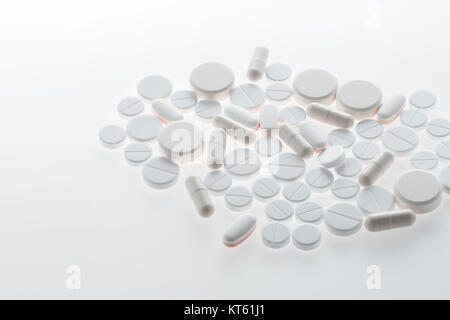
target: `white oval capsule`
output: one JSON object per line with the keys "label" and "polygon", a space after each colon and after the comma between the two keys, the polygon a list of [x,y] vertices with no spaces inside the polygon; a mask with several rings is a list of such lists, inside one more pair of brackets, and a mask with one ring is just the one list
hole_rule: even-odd
{"label": "white oval capsule", "polygon": [[173,121],[182,120],[183,116],[179,110],[173,105],[167,101],[162,99],[157,99],[152,102],[152,107],[155,112],[162,120],[170,122]]}
{"label": "white oval capsule", "polygon": [[227,228],[223,234],[223,242],[226,246],[231,247],[236,246],[240,244],[244,241],[252,234],[256,227],[256,220],[254,217],[247,215],[243,215],[235,221]]}
{"label": "white oval capsule", "polygon": [[414,224],[416,219],[416,215],[409,210],[401,210],[399,211],[394,211],[378,213],[372,214],[367,217],[365,223],[366,229],[372,232],[376,232],[388,230],[398,228],[406,227],[410,226]]}
{"label": "white oval capsule", "polygon": [[316,151],[320,151],[325,149],[327,145],[327,140],[326,135],[325,137],[323,133],[313,122],[307,121],[305,122],[304,122],[299,125],[299,129],[301,134],[305,139],[313,148]]}
{"label": "white oval capsule", "polygon": [[389,123],[396,119],[397,117],[401,112],[405,106],[406,104],[406,97],[405,97],[401,95],[394,95],[383,103],[379,110],[377,115],[377,119],[384,124]]}
{"label": "white oval capsule", "polygon": [[230,135],[236,139],[246,144],[249,144],[254,142],[256,138],[256,134],[252,131],[246,128],[232,120],[220,115],[215,117],[212,124],[216,127],[224,129],[226,133]]}
{"label": "white oval capsule", "polygon": [[225,115],[229,117],[231,119],[245,126],[253,129],[258,127],[259,123],[259,121],[257,117],[252,113],[246,109],[243,108],[238,106],[233,105],[229,105],[225,107],[224,111]]}
{"label": "white oval capsule", "polygon": [[278,129],[278,122],[279,116],[277,107],[273,105],[267,104],[261,108],[260,115],[260,127],[261,129],[266,131],[266,133],[270,133],[273,130]]}
{"label": "white oval capsule", "polygon": [[313,149],[303,137],[297,132],[293,128],[293,127],[287,124],[281,124],[279,131],[279,136],[296,154],[302,158],[307,158],[311,157],[313,153]]}
{"label": "white oval capsule", "polygon": [[216,169],[220,167],[224,164],[224,160],[226,147],[226,134],[224,130],[220,128],[213,130],[210,137],[209,144],[207,162],[210,167]]}
{"label": "white oval capsule", "polygon": [[312,102],[307,108],[307,112],[308,116],[314,119],[337,127],[342,128],[351,128],[354,124],[354,120],[352,116],[348,114],[335,110],[332,108],[318,103]]}
{"label": "white oval capsule", "polygon": [[265,72],[269,51],[266,47],[256,47],[253,53],[253,55],[249,65],[247,73],[247,77],[252,81],[259,81],[263,76]]}
{"label": "white oval capsule", "polygon": [[214,212],[214,206],[209,195],[208,191],[201,178],[197,176],[189,176],[185,181],[185,185],[192,200],[199,213],[203,217],[207,217],[211,216]]}
{"label": "white oval capsule", "polygon": [[365,168],[365,169],[359,177],[359,182],[361,186],[369,186],[374,184],[385,172],[394,162],[394,155],[390,152],[384,152],[371,164]]}

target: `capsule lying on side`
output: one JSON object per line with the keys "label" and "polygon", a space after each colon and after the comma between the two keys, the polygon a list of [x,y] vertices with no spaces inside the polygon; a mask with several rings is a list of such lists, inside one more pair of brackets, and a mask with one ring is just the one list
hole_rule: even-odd
{"label": "capsule lying on side", "polygon": [[405,106],[406,104],[406,97],[405,97],[401,95],[394,95],[383,103],[378,112],[377,117],[378,120],[383,123],[389,123],[393,121],[400,113]]}
{"label": "capsule lying on side", "polygon": [[223,242],[226,246],[231,247],[236,246],[240,244],[244,241],[252,234],[256,227],[256,219],[249,215],[243,215],[235,221],[227,228],[223,234]]}
{"label": "capsule lying on side", "polygon": [[307,112],[308,116],[314,119],[337,127],[342,128],[351,128],[354,124],[354,120],[352,116],[346,113],[341,112],[336,110],[331,107],[327,107],[327,106],[314,102],[307,107]]}
{"label": "capsule lying on side", "polygon": [[199,213],[203,217],[207,217],[211,216],[214,212],[214,206],[209,195],[208,191],[201,178],[197,176],[191,176],[185,179],[185,185],[191,198]]}
{"label": "capsule lying on side", "polygon": [[214,118],[213,122],[213,126],[224,129],[226,133],[232,136],[236,139],[246,144],[249,144],[254,142],[256,138],[256,134],[253,131],[246,128],[234,121],[223,116],[219,115]]}
{"label": "capsule lying on side", "polygon": [[394,211],[378,213],[371,214],[367,217],[365,221],[365,225],[368,230],[372,232],[376,232],[411,226],[414,224],[416,219],[416,215],[412,211],[408,210],[401,210],[399,211]]}
{"label": "capsule lying on side", "polygon": [[313,122],[309,121],[304,121],[306,122],[302,122],[299,126],[299,129],[301,134],[305,139],[313,148],[316,151],[321,151],[325,149],[327,145],[327,141],[326,137],[323,133]]}
{"label": "capsule lying on side", "polygon": [[295,131],[290,125],[286,124],[282,124],[279,129],[279,136],[296,154],[302,158],[308,158],[313,155],[313,151],[312,147],[308,143],[301,135],[301,134]]}
{"label": "capsule lying on side", "polygon": [[385,172],[393,163],[395,156],[390,152],[384,152],[372,163],[366,167],[360,175],[358,179],[361,186],[369,186],[374,184]]}

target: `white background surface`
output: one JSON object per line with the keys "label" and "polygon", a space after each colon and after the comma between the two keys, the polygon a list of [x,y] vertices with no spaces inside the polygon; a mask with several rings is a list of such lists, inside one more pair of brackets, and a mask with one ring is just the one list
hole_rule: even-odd
{"label": "white background surface", "polygon": [[[253,48],[264,44],[270,48],[270,62],[287,62],[295,73],[311,67],[321,67],[335,74],[341,83],[354,79],[366,79],[377,83],[387,95],[397,92],[407,94],[426,87],[439,95],[438,107],[428,115],[449,117],[450,25],[448,1],[281,1],[206,1],[3,1],[0,8],[0,298],[7,298],[420,298],[450,298],[449,201],[446,196],[439,211],[419,218],[415,227],[379,234],[370,234],[364,230],[350,238],[336,238],[322,226],[323,243],[316,252],[302,253],[291,245],[280,251],[269,250],[260,241],[260,227],[264,222],[264,204],[256,201],[249,212],[258,216],[259,228],[246,243],[233,249],[225,248],[221,242],[222,230],[239,215],[228,211],[220,197],[214,198],[217,212],[211,219],[200,219],[184,189],[184,177],[193,172],[204,173],[197,164],[187,164],[177,185],[167,191],[154,191],[143,183],[139,169],[126,164],[121,150],[110,151],[100,146],[97,136],[100,128],[110,123],[127,124],[116,113],[116,104],[122,97],[133,95],[139,78],[149,74],[164,74],[173,82],[175,89],[188,88],[188,74],[195,66],[205,61],[220,61],[234,69],[238,83],[246,81],[245,73]],[[382,272],[382,290],[367,290],[366,267],[378,264]],[[68,290],[66,269],[70,264],[81,267],[82,290]],[[390,188],[398,172],[410,169],[406,158],[397,163],[380,183]],[[338,201],[327,193],[311,197],[327,204]],[[437,144],[423,138],[424,150]],[[239,181],[235,184],[249,185],[251,181]]]}

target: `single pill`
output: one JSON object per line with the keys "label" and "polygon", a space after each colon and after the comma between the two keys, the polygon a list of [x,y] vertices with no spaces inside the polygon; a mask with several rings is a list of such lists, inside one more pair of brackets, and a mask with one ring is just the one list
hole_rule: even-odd
{"label": "single pill", "polygon": [[228,154],[225,158],[225,168],[231,173],[235,175],[241,176],[250,175],[254,173],[259,170],[260,166],[260,162],[258,157],[256,153],[249,149],[244,148],[242,149],[236,149]]}
{"label": "single pill", "polygon": [[442,198],[442,190],[441,185],[435,176],[425,171],[415,170],[406,173],[399,177],[394,186],[394,193],[399,207],[403,209],[409,209],[416,213],[427,213],[432,211],[440,205]]}
{"label": "single pill", "polygon": [[266,67],[269,51],[266,47],[256,47],[254,50],[247,72],[247,77],[252,81],[258,81],[263,77]]}
{"label": "single pill", "polygon": [[324,70],[316,69],[310,69],[298,74],[293,81],[293,90],[295,98],[301,105],[305,106],[312,102],[318,102],[329,106],[335,99],[336,93],[338,86],[338,82],[335,76]]}
{"label": "single pill", "polygon": [[256,228],[257,222],[255,218],[249,215],[243,215],[235,221],[227,228],[223,234],[223,241],[224,245],[230,247],[234,247],[240,244],[248,238],[253,232]]}
{"label": "single pill", "polygon": [[380,153],[380,149],[378,145],[371,141],[361,141],[359,142],[353,146],[352,151],[355,157],[361,160],[370,160],[372,159]]}
{"label": "single pill", "polygon": [[342,110],[353,115],[355,118],[365,118],[373,116],[377,111],[382,103],[383,97],[381,90],[369,81],[361,80],[355,80],[347,83],[340,87],[337,93],[337,106]]}
{"label": "single pill", "polygon": [[213,130],[210,137],[207,158],[207,162],[209,167],[215,169],[220,168],[224,163],[225,154],[226,148],[226,134],[224,130],[220,128]]}
{"label": "single pill", "polygon": [[160,75],[152,75],[144,78],[139,82],[137,90],[139,94],[146,99],[152,100],[154,99],[167,97],[171,93],[172,89],[172,85],[170,81],[166,78]]}
{"label": "single pill", "polygon": [[182,120],[183,116],[177,108],[167,101],[163,99],[157,99],[152,102],[152,107],[153,109],[159,117],[166,121],[170,122],[175,121]]}
{"label": "single pill", "polygon": [[165,157],[158,157],[150,160],[145,163],[142,169],[142,172],[145,182],[151,186],[159,189],[166,188],[172,185],[176,182],[179,175],[180,166],[169,159]]}
{"label": "single pill", "polygon": [[260,87],[255,84],[245,84],[239,86],[232,89],[230,96],[230,102],[235,105],[248,109],[253,109],[257,108],[261,106],[265,100],[265,93]]}
{"label": "single pill", "polygon": [[360,209],[365,212],[370,214],[392,210],[394,206],[395,200],[393,194],[387,190],[383,188],[376,186],[371,186],[362,190],[358,198],[357,203]]}
{"label": "single pill", "polygon": [[326,168],[333,168],[341,165],[345,161],[346,157],[344,149],[342,146],[332,146],[323,151],[320,155],[319,153],[318,160],[320,165]]}
{"label": "single pill", "polygon": [[450,160],[450,140],[446,140],[448,141],[443,141],[438,144],[435,148],[435,153],[436,151],[437,156],[445,160]]}
{"label": "single pill", "polygon": [[349,157],[344,160],[343,164],[342,164],[334,169],[340,175],[346,177],[352,177],[356,176],[361,172],[362,168],[360,161],[359,161],[354,158]]}
{"label": "single pill", "polygon": [[377,118],[379,122],[385,123],[389,123],[396,119],[396,118],[400,113],[402,111],[406,104],[406,99],[407,98],[402,95],[394,95],[384,102],[380,108],[377,114]]}
{"label": "single pill", "polygon": [[271,248],[275,249],[279,249],[285,246],[289,243],[291,235],[289,228],[282,224],[278,223],[272,223],[267,225],[262,228],[262,239],[264,244]]}
{"label": "single pill", "polygon": [[372,185],[391,167],[393,163],[395,158],[393,154],[389,152],[384,152],[374,160],[374,162],[367,166],[359,177],[359,183],[363,186],[367,186]]}
{"label": "single pill", "polygon": [[351,128],[354,124],[354,120],[351,115],[338,111],[333,108],[314,102],[307,107],[308,116],[316,120],[341,128]]}
{"label": "single pill", "polygon": [[348,148],[352,146],[355,142],[355,136],[352,131],[351,131],[347,129],[335,129],[330,132],[328,136],[328,141],[330,145],[339,145],[345,148]]}
{"label": "single pill", "polygon": [[303,175],[305,171],[305,162],[303,159],[292,153],[283,153],[269,163],[269,169],[272,175],[276,178],[283,180],[291,181],[295,180]]}
{"label": "single pill", "polygon": [[366,218],[365,223],[366,229],[372,232],[377,232],[406,227],[410,226],[414,224],[416,219],[416,215],[409,210],[401,210],[399,211],[393,211],[378,213],[373,214]]}
{"label": "single pill", "polygon": [[297,206],[295,210],[295,214],[297,219],[300,221],[308,223],[315,223],[319,222],[322,218],[324,211],[322,207],[316,203],[312,202],[306,202]]}
{"label": "single pill", "polygon": [[289,219],[293,215],[294,209],[290,203],[284,200],[275,200],[266,205],[265,210],[266,215],[271,219],[277,221],[283,221]]}
{"label": "single pill", "polygon": [[293,106],[288,106],[284,108],[280,111],[279,118],[280,121],[293,125],[297,125],[298,124],[302,121],[306,119],[306,113],[302,108],[298,106],[292,105]]}
{"label": "single pill", "polygon": [[261,108],[260,115],[260,128],[266,132],[269,133],[274,130],[279,128],[278,127],[278,117],[279,119],[278,109],[275,105],[266,104]]}
{"label": "single pill", "polygon": [[274,101],[283,101],[288,99],[291,95],[292,90],[291,89],[287,84],[283,83],[273,83],[266,88],[266,96],[270,99]]}
{"label": "single pill", "polygon": [[409,100],[411,106],[421,109],[427,109],[433,107],[436,103],[436,96],[432,93],[428,91],[422,90],[414,92],[410,97]]}
{"label": "single pill", "polygon": [[273,81],[282,81],[286,80],[290,77],[292,73],[291,69],[288,65],[281,63],[273,63],[275,64],[271,64],[266,68],[265,72],[267,77],[268,78]]}
{"label": "single pill", "polygon": [[127,126],[127,131],[128,135],[136,140],[141,141],[147,141],[155,138],[158,134],[162,127],[162,123],[159,119],[154,116],[150,115],[141,115],[130,120]]}
{"label": "single pill", "polygon": [[299,182],[294,182],[286,185],[283,189],[283,196],[288,200],[294,202],[300,202],[304,201],[310,197],[311,192],[307,185],[305,183]]}
{"label": "single pill", "polygon": [[243,187],[236,187],[229,189],[224,196],[227,207],[233,210],[237,211],[241,211],[246,209],[251,205],[253,198],[252,194],[251,193],[247,188]]}
{"label": "single pill", "polygon": [[305,179],[309,186],[313,188],[314,189],[325,189],[327,188],[333,183],[334,179],[332,172],[327,169],[323,168],[316,168],[311,170],[306,173]]}
{"label": "single pill", "polygon": [[343,199],[350,199],[354,197],[358,194],[360,190],[360,186],[357,182],[353,180],[340,178],[340,179],[335,180],[331,188],[332,193],[337,197]]}
{"label": "single pill", "polygon": [[378,121],[373,119],[366,119],[361,121],[357,124],[355,129],[357,134],[361,137],[365,139],[375,139],[379,137],[383,134],[384,130],[384,126]]}
{"label": "single pill", "polygon": [[327,145],[327,140],[322,130],[316,126],[316,124],[310,121],[304,121],[306,122],[302,122],[299,126],[299,130],[301,134],[305,139],[313,148],[316,151],[320,151],[325,149]]}
{"label": "single pill", "polygon": [[220,99],[227,96],[232,88],[234,83],[234,74],[228,67],[220,63],[213,62],[209,62],[198,66],[190,73],[190,81],[191,85],[197,94],[208,99]]}
{"label": "single pill", "polygon": [[146,144],[140,143],[132,143],[134,144],[129,144],[125,149],[125,150],[124,154],[126,159],[132,164],[139,164],[143,162],[148,160],[152,155],[152,149],[148,146]]}
{"label": "single pill", "polygon": [[388,149],[398,154],[404,154],[414,149],[418,145],[419,139],[416,133],[410,129],[405,127],[395,127],[388,130],[383,137],[382,141],[384,146]]}
{"label": "single pill", "polygon": [[439,161],[437,157],[431,152],[427,151],[423,151],[417,153],[411,157],[410,161],[413,167],[417,169],[427,170],[431,170],[433,169],[438,165]]}
{"label": "single pill", "polygon": [[321,234],[319,230],[315,226],[309,225],[302,225],[295,228],[292,234],[292,241],[295,246],[300,249],[308,251],[316,248],[320,245],[321,239]]}
{"label": "single pill", "polygon": [[272,136],[267,136],[269,137],[263,137],[256,141],[255,146],[255,148],[258,153],[259,154],[267,157],[271,157],[276,155],[280,153],[282,149],[282,145],[281,141],[277,138]]}
{"label": "single pill", "polygon": [[438,119],[434,119],[428,123],[426,128],[428,133],[433,136],[439,138],[448,136],[450,133],[450,121],[447,120],[442,118],[436,118]]}
{"label": "single pill", "polygon": [[212,202],[207,189],[201,178],[197,176],[191,176],[185,179],[185,184],[186,188],[197,210],[202,217],[210,217],[214,212],[214,206]]}
{"label": "single pill", "polygon": [[326,212],[324,217],[325,223],[329,231],[336,235],[341,236],[349,236],[354,234],[360,230],[363,220],[363,216],[361,212],[358,208],[353,205],[345,203],[340,203],[328,208]]}
{"label": "single pill", "polygon": [[255,195],[261,199],[267,199],[275,197],[281,190],[281,186],[280,185],[275,179],[271,178],[260,178],[254,182],[252,186],[252,190]]}
{"label": "single pill", "polygon": [[123,115],[128,117],[135,116],[143,112],[145,108],[145,104],[139,99],[135,97],[128,97],[123,99],[119,102],[117,106],[119,113]]}
{"label": "single pill", "polygon": [[282,124],[279,129],[279,136],[299,157],[303,158],[307,158],[311,157],[313,153],[313,149],[309,143],[301,136],[301,134],[294,129],[293,126],[286,124]]}
{"label": "single pill", "polygon": [[403,112],[402,113],[400,117],[401,122],[406,126],[415,129],[423,127],[427,122],[428,121],[428,117],[425,113],[418,109],[412,108],[413,109],[408,109]]}
{"label": "single pill", "polygon": [[221,113],[222,111],[222,106],[219,101],[213,100],[202,100],[197,103],[197,104],[195,108],[196,114],[200,117],[206,119],[211,119],[215,117]]}
{"label": "single pill", "polygon": [[245,126],[253,129],[258,127],[259,123],[259,119],[251,112],[241,107],[232,105],[227,105],[224,110],[224,114],[227,116],[231,119]]}
{"label": "single pill", "polygon": [[254,142],[256,138],[256,134],[252,131],[246,128],[234,121],[230,119],[220,115],[213,118],[213,124],[215,127],[224,129],[227,134],[230,135],[237,140],[246,144],[249,144]]}
{"label": "single pill", "polygon": [[110,125],[101,129],[99,133],[99,138],[101,142],[105,147],[112,148],[116,148],[120,146],[125,140],[126,136],[124,129],[122,127],[115,125]]}
{"label": "single pill", "polygon": [[177,121],[165,126],[161,131],[158,137],[158,143],[161,149],[170,159],[184,162],[185,161],[193,161],[201,155],[203,151],[203,132],[200,128],[189,122]]}
{"label": "single pill", "polygon": [[221,170],[210,171],[204,178],[204,183],[208,189],[216,193],[220,193],[225,191],[230,188],[230,187],[232,183],[232,178],[225,172]]}
{"label": "single pill", "polygon": [[197,97],[195,93],[195,92],[188,90],[181,90],[172,94],[171,99],[171,103],[176,107],[179,109],[184,110],[191,108],[196,105],[197,101]]}
{"label": "single pill", "polygon": [[444,191],[448,194],[450,194],[450,166],[447,166],[443,168],[440,173],[440,180],[442,184],[443,188]]}

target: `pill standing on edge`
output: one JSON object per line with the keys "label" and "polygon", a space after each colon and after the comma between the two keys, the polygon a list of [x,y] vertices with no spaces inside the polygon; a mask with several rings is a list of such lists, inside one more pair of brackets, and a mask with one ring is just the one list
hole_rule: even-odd
{"label": "pill standing on edge", "polygon": [[416,215],[409,210],[400,210],[398,211],[391,211],[372,214],[366,218],[365,223],[366,229],[372,232],[377,232],[406,227],[413,225],[416,219]]}
{"label": "pill standing on edge", "polygon": [[254,50],[247,72],[247,77],[252,81],[259,81],[263,76],[265,72],[269,52],[268,48],[259,46],[254,49]]}
{"label": "pill standing on edge", "polygon": [[243,215],[236,220],[227,228],[223,234],[223,242],[225,246],[232,247],[236,246],[240,244],[250,237],[250,236],[256,228],[256,224],[257,222],[255,218],[249,215]]}
{"label": "pill standing on edge", "polygon": [[287,124],[282,124],[279,129],[279,136],[299,157],[303,158],[307,158],[311,157],[313,153],[313,149],[309,143],[303,138],[299,132],[296,132],[292,126]]}
{"label": "pill standing on edge", "polygon": [[185,185],[192,200],[199,213],[202,217],[207,217],[211,216],[214,212],[214,206],[209,195],[208,191],[201,178],[197,176],[191,176],[185,179]]}
{"label": "pill standing on edge", "polygon": [[359,177],[359,182],[361,186],[366,186],[373,185],[386,171],[393,164],[395,157],[391,152],[384,152],[375,159],[371,164],[367,166]]}
{"label": "pill standing on edge", "polygon": [[320,151],[325,149],[327,145],[327,141],[326,137],[323,133],[323,131],[318,128],[315,123],[314,123],[310,121],[304,121],[306,122],[302,122],[299,126],[299,129],[301,134],[305,139],[313,148],[316,151]]}
{"label": "pill standing on edge", "polygon": [[351,115],[338,111],[330,107],[318,103],[312,102],[307,108],[307,112],[308,116],[314,119],[337,127],[342,128],[351,128],[354,124],[354,120]]}

